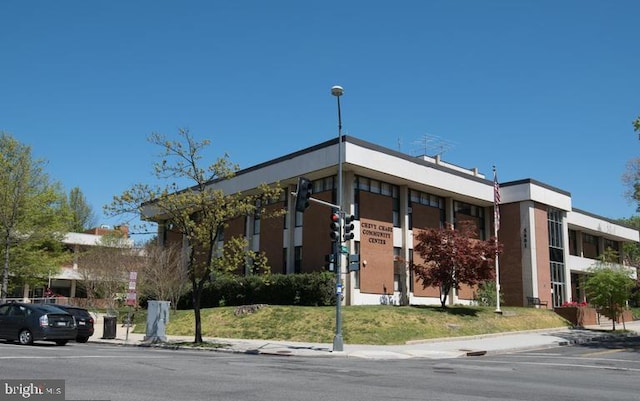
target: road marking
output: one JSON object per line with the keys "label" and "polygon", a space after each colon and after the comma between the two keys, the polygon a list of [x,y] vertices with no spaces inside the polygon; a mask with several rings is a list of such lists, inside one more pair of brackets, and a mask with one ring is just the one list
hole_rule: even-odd
{"label": "road marking", "polygon": [[580,355],[580,356],[585,357],[595,356],[616,353],[624,351],[631,351],[628,349],[613,349],[609,350],[606,350],[594,352],[586,353]]}
{"label": "road marking", "polygon": [[[0,360],[23,359],[86,359],[109,358],[116,358],[120,359],[124,357],[120,355],[87,355],[83,356],[0,356]],[[132,359],[166,359],[166,357],[160,356],[136,356]]]}
{"label": "road marking", "polygon": [[630,368],[610,366],[592,365],[587,365],[567,363],[534,362],[512,361],[497,361],[491,360],[479,359],[478,360],[485,364],[508,364],[519,365],[542,366],[560,367],[579,368],[584,368],[602,370],[609,370],[631,372],[640,372],[640,368]]}
{"label": "road marking", "polygon": [[[640,361],[633,359],[634,360],[626,359],[605,358],[597,357],[593,357],[587,356],[590,354],[578,354],[571,356],[567,356],[555,354],[505,354],[505,356],[524,359],[525,358],[529,359],[533,359],[542,358],[547,361],[552,360],[576,360],[574,359],[588,360],[600,362],[607,362],[629,364],[634,364],[632,365],[640,364]],[[624,349],[619,351],[625,351]]]}

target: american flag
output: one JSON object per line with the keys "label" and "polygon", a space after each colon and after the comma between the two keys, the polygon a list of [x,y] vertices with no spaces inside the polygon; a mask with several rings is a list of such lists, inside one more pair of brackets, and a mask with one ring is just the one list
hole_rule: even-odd
{"label": "american flag", "polygon": [[497,174],[494,166],[494,220],[495,230],[498,231],[500,226],[500,216],[499,205],[501,201],[500,194],[500,189],[499,184],[497,178]]}

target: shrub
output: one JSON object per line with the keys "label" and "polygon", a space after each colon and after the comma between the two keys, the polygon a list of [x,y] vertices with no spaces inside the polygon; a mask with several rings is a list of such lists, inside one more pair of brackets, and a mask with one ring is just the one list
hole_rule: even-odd
{"label": "shrub", "polygon": [[[318,306],[335,305],[335,276],[328,272],[317,272],[287,275],[280,274],[240,276],[220,276],[205,286],[201,300],[201,307],[206,308],[222,306],[235,306],[253,304]],[[189,309],[193,308],[191,291],[182,297],[178,304],[178,309]]]}
{"label": "shrub", "polygon": [[[476,292],[474,294],[474,299],[478,305],[483,306],[493,306],[497,305],[496,300],[496,285],[495,281],[488,280],[478,285]],[[503,294],[501,290],[500,295],[500,300],[503,304]]]}

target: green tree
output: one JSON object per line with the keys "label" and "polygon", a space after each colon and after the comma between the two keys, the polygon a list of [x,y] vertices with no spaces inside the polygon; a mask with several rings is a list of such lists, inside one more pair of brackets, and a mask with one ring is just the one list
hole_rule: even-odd
{"label": "green tree", "polygon": [[602,311],[613,320],[613,331],[616,327],[615,324],[622,312],[631,293],[631,290],[635,284],[630,270],[614,262],[617,260],[617,253],[609,248],[597,263],[589,269],[589,275],[586,280],[585,285],[585,292],[589,303]]}
{"label": "green tree", "polygon": [[0,298],[4,301],[8,295],[9,286],[32,285],[40,285],[45,283],[48,275],[54,272],[64,256],[61,241],[65,225],[64,196],[58,183],[51,183],[43,168],[44,161],[32,159],[30,147],[20,143],[7,133],[0,132],[0,240],[3,246],[0,252],[3,258],[2,283]]}
{"label": "green tree", "polygon": [[[624,172],[622,176],[622,183],[626,186],[625,197],[630,200],[637,203],[636,211],[640,211],[640,158],[635,158],[628,161]],[[634,131],[638,133],[640,140],[640,117],[637,117],[632,123]]]}
{"label": "green tree", "polygon": [[494,238],[484,241],[478,240],[474,223],[462,221],[456,229],[450,225],[437,229],[428,229],[417,234],[418,243],[414,249],[419,254],[424,264],[413,263],[412,268],[417,278],[422,282],[423,288],[430,287],[439,287],[441,306],[445,308],[447,297],[452,289],[459,289],[463,284],[472,286],[493,278],[495,257],[499,249]]}
{"label": "green tree", "polygon": [[635,158],[628,161],[625,168],[625,171],[622,176],[622,181],[626,188],[624,196],[630,201],[636,203],[636,211],[640,212],[640,158]]}
{"label": "green tree", "polygon": [[92,208],[88,203],[84,195],[78,186],[70,190],[68,201],[68,206],[70,210],[70,224],[69,231],[76,232],[83,232],[95,226],[97,221],[96,216]]}
{"label": "green tree", "polygon": [[[265,219],[273,214],[262,206],[278,199],[282,191],[278,185],[272,186],[262,184],[256,193],[248,194],[235,193],[229,194],[213,185],[215,181],[231,179],[239,168],[225,154],[206,168],[201,167],[202,150],[211,143],[207,140],[197,142],[187,130],[179,130],[180,140],[172,141],[159,134],[152,134],[148,140],[162,149],[161,160],[154,165],[155,175],[165,185],[154,188],[146,184],[138,184],[116,197],[105,209],[108,214],[137,213],[146,218],[164,221],[183,238],[186,266],[191,287],[195,326],[195,343],[202,343],[201,298],[205,284],[223,273],[241,271],[248,261],[258,270],[266,270],[266,258],[261,254],[248,250],[246,238],[224,238],[224,247],[220,250],[218,243],[229,221],[235,218],[258,213]],[[180,187],[176,181],[181,181],[186,189]]]}
{"label": "green tree", "polygon": [[[626,266],[628,266],[635,271],[635,288],[630,299],[633,303],[636,306],[640,305],[640,244],[636,242],[623,243],[623,261]],[[631,216],[633,217],[618,220],[618,222],[624,225],[640,230],[640,216]]]}

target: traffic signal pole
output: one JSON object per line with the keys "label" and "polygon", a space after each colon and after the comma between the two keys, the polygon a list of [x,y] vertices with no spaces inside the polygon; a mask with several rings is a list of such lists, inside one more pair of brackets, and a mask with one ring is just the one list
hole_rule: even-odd
{"label": "traffic signal pole", "polygon": [[[343,167],[342,130],[340,97],[344,94],[344,89],[340,86],[333,86],[330,93],[337,98],[338,125],[338,166],[336,195],[337,199],[337,205],[315,199],[310,197],[311,189],[311,181],[303,177],[300,177],[296,194],[296,204],[295,209],[299,212],[304,212],[310,200],[316,202],[331,206],[333,208],[332,221],[332,226],[336,221],[338,225],[338,230],[332,229],[332,251],[335,260],[336,286],[336,318],[335,333],[333,341],[333,351],[343,351],[342,323],[341,308],[343,291],[342,274],[342,243],[348,241],[343,236],[343,222],[345,222],[345,214],[343,210]],[[349,239],[353,238],[351,222],[353,219],[350,215],[348,224],[350,228],[344,228],[348,233]],[[337,237],[334,235],[337,231]]]}
{"label": "traffic signal pole", "polygon": [[[341,271],[341,261],[342,257],[341,248],[342,242],[347,240],[343,236],[343,223],[350,224],[353,220],[353,216],[345,217],[345,213],[341,209],[339,205],[328,202],[308,196],[304,189],[299,185],[297,191],[291,193],[296,197],[296,201],[302,197],[307,201],[324,205],[332,208],[331,223],[332,236],[331,234],[332,246],[331,251],[334,256],[336,279],[336,325],[333,346],[333,351],[344,351],[342,333],[342,325],[341,308],[343,289]],[[305,178],[301,177],[300,182],[305,182]]]}
{"label": "traffic signal pole", "polygon": [[[341,259],[340,248],[342,241],[342,233],[340,233],[340,238],[335,242],[338,252],[336,256],[336,322],[335,333],[333,343],[333,351],[343,351],[342,323],[341,312],[342,294],[343,290],[341,270]],[[344,94],[344,89],[340,86],[333,86],[331,89],[331,94],[336,97],[337,101],[338,123],[338,169],[337,192],[337,202],[339,206],[340,226],[344,220],[343,203],[342,195],[343,191],[343,173],[342,166],[343,162],[342,145],[342,133],[341,110],[340,97]]]}

